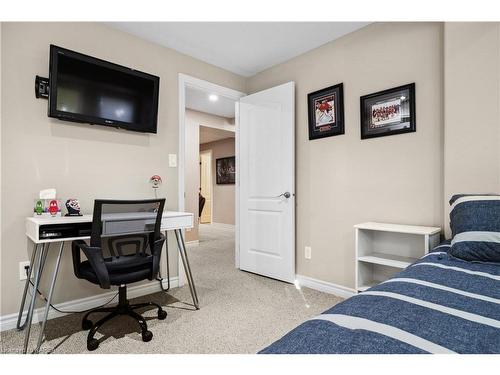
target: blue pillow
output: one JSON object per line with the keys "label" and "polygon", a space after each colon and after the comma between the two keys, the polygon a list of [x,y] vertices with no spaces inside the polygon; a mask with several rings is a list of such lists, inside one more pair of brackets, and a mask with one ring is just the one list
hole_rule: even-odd
{"label": "blue pillow", "polygon": [[450,218],[450,223],[452,234],[451,248],[448,253],[454,257],[469,261],[492,262],[500,262],[500,195],[492,194],[461,194],[452,196],[450,203],[451,207]]}

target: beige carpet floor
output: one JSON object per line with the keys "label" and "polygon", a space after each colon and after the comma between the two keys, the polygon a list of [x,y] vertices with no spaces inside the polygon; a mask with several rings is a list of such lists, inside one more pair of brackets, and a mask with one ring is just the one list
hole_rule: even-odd
{"label": "beige carpet floor", "polygon": [[[143,343],[136,322],[127,317],[118,317],[107,323],[96,336],[100,341],[100,347],[94,353],[255,353],[273,342],[302,322],[320,313],[339,302],[341,298],[305,288],[299,290],[292,285],[238,270],[234,266],[234,231],[225,227],[214,225],[200,225],[200,245],[190,245],[188,249],[201,307],[198,311],[193,310],[188,287],[176,288],[167,293],[157,293],[139,298],[133,301],[154,300],[165,307],[169,317],[162,321],[156,320],[156,310],[141,311],[148,321],[148,328],[155,334],[151,342]],[[49,320],[46,329],[46,340],[42,346],[42,353],[89,353],[86,348],[86,331],[81,330],[81,314],[72,314],[59,318]],[[23,342],[23,332],[12,330],[1,333],[1,349],[3,353],[20,353]],[[30,347],[32,351],[39,331],[39,323],[33,326]]]}

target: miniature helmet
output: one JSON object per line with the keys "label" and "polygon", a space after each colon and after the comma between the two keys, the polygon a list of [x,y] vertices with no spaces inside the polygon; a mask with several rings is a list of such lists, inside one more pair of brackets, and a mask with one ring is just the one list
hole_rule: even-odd
{"label": "miniature helmet", "polygon": [[82,215],[80,213],[81,210],[79,202],[77,199],[68,199],[65,204],[67,210],[69,215],[72,216],[78,216]]}

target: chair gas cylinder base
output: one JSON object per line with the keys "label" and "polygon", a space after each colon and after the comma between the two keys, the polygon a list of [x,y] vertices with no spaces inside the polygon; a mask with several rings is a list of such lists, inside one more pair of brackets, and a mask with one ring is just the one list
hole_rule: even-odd
{"label": "chair gas cylinder base", "polygon": [[[114,318],[122,315],[126,315],[136,320],[140,326],[142,339],[145,343],[152,340],[153,336],[152,332],[148,330],[146,320],[134,310],[146,307],[153,306],[157,308],[157,316],[159,320],[164,320],[167,316],[167,312],[159,305],[153,302],[140,303],[136,304],[130,304],[127,298],[126,291],[126,285],[119,286],[119,302],[115,307],[99,308],[94,309],[86,313],[82,320],[82,330],[90,330],[87,339],[87,349],[90,351],[96,350],[99,345],[99,340],[95,339],[94,336],[104,323]],[[106,312],[110,313],[94,323],[88,319],[91,314],[96,313],[102,313]]]}

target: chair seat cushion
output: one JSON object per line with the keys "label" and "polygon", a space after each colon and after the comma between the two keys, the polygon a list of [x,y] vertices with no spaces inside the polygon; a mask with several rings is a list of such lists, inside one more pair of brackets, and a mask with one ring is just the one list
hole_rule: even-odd
{"label": "chair seat cushion", "polygon": [[[153,257],[149,255],[128,255],[130,256],[111,257],[105,259],[105,264],[109,274],[110,284],[113,285],[118,285],[131,283],[147,279],[151,279],[152,275],[152,267]],[[80,268],[80,273],[83,278],[95,284],[99,284],[99,281],[93,269],[88,261],[82,261]]]}
{"label": "chair seat cushion", "polygon": [[105,258],[104,259],[106,267],[110,273],[115,272],[122,272],[126,271],[130,269],[138,268],[142,268],[145,266],[151,267],[153,257],[149,255],[136,254],[132,254],[134,255],[129,255]]}

